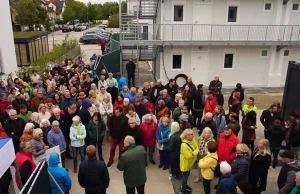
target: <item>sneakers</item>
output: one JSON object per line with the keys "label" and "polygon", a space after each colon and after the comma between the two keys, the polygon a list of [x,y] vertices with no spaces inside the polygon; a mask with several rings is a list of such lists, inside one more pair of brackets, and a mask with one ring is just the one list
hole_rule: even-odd
{"label": "sneakers", "polygon": [[74,167],[73,172],[75,173],[79,172],[78,171],[77,167]]}
{"label": "sneakers", "polygon": [[107,167],[110,167],[113,163],[114,162],[108,162]]}
{"label": "sneakers", "polygon": [[268,168],[273,171],[276,171],[274,170],[276,169],[271,166]]}
{"label": "sneakers", "polygon": [[192,188],[190,186],[186,185],[186,190],[190,192],[192,191]]}
{"label": "sneakers", "polygon": [[185,191],[181,191],[180,194],[191,194],[191,192],[187,190]]}
{"label": "sneakers", "polygon": [[196,178],[194,181],[194,183],[198,183],[203,179],[199,178]]}
{"label": "sneakers", "polygon": [[154,160],[150,160],[150,164],[151,163],[154,165],[156,165],[156,162]]}
{"label": "sneakers", "polygon": [[163,166],[164,165],[159,165],[158,168],[162,168]]}

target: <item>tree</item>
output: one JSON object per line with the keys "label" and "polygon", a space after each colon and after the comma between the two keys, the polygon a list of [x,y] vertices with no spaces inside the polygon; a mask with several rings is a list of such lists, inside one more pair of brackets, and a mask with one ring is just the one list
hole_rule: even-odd
{"label": "tree", "polygon": [[108,27],[111,28],[119,28],[119,14],[115,14],[113,15],[112,15],[108,22]]}
{"label": "tree", "polygon": [[121,13],[126,13],[127,11],[127,2],[126,1],[122,1],[121,6]]}
{"label": "tree", "polygon": [[76,19],[76,15],[75,12],[71,7],[67,6],[66,6],[64,11],[63,14],[63,18],[64,22],[68,22],[68,21]]}
{"label": "tree", "polygon": [[15,18],[17,23],[24,26],[28,26],[32,28],[34,26],[32,25],[38,24],[39,18],[39,9],[36,0],[20,0],[16,5],[16,11],[17,13],[16,18]]}

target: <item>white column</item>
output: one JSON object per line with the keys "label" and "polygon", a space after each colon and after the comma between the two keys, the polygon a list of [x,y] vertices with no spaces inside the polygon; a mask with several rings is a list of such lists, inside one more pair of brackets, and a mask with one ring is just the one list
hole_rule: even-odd
{"label": "white column", "polygon": [[277,71],[279,70],[275,69],[276,57],[277,53],[276,48],[278,46],[271,46],[270,51],[270,57],[269,68],[267,74],[267,87],[278,87],[280,86],[281,78],[277,73]]}
{"label": "white column", "polygon": [[1,0],[0,3],[1,10],[0,13],[0,17],[2,22],[1,31],[0,42],[1,56],[0,60],[2,67],[2,73],[9,74],[9,73],[13,73],[14,74],[17,69],[18,69],[16,59],[15,51],[13,34],[12,27],[10,10],[9,1],[7,0]]}
{"label": "white column", "polygon": [[274,25],[280,25],[281,21],[282,14],[283,4],[283,0],[277,0],[276,3],[277,7],[276,14],[274,22]]}

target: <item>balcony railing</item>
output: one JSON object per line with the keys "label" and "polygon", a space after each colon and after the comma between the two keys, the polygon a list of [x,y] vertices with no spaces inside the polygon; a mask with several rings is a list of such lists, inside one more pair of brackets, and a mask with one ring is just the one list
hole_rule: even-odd
{"label": "balcony railing", "polygon": [[[300,26],[290,25],[222,25],[188,24],[156,24],[150,25],[131,24],[127,25],[122,25],[121,41],[144,41],[142,42],[152,41],[179,42],[211,42],[209,43],[218,42],[228,42],[232,43],[236,42],[259,43],[283,43],[292,42],[295,44],[300,44]],[[148,32],[141,32],[142,26],[148,26]],[[143,39],[148,36],[147,40]]]}

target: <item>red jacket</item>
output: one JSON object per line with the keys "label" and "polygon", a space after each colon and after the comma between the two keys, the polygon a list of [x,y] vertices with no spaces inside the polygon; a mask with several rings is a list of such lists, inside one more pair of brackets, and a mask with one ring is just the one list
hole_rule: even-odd
{"label": "red jacket", "polygon": [[116,108],[123,105],[123,101],[121,102],[115,101],[113,109],[114,113],[115,112]]}
{"label": "red jacket", "polygon": [[156,141],[156,137],[157,125],[155,122],[153,122],[150,124],[144,123],[144,122],[140,125],[140,129],[143,131],[144,137],[144,146],[151,147],[151,146],[155,146]]}
{"label": "red jacket", "polygon": [[217,100],[215,97],[212,99],[207,98],[205,102],[204,111],[205,113],[210,112],[214,115],[215,114],[215,110],[218,105]]}
{"label": "red jacket", "polygon": [[8,136],[5,131],[3,127],[1,127],[0,130],[0,138],[7,138]]}
{"label": "red jacket", "polygon": [[148,102],[146,106],[145,105],[146,110],[151,109],[153,114],[154,112],[155,114],[154,107],[153,103],[149,102]]}
{"label": "red jacket", "polygon": [[219,162],[226,161],[230,164],[234,159],[236,156],[236,147],[239,142],[238,138],[232,132],[232,135],[228,138],[226,140],[224,133],[222,133],[219,135],[218,144],[218,151],[217,149],[218,158]]}
{"label": "red jacket", "polygon": [[[31,168],[30,175],[33,172],[36,167],[36,165],[33,160],[32,158],[32,154],[31,153],[19,152],[16,155],[16,160],[17,166],[20,170],[22,165],[25,161],[29,161],[31,164]],[[16,172],[15,175],[15,176],[17,184],[19,188],[20,189],[21,189],[19,180]],[[22,184],[25,185],[25,183]]]}
{"label": "red jacket", "polygon": [[1,111],[6,111],[6,108],[10,105],[12,104],[8,101],[6,100],[4,101],[0,101],[0,111],[3,112]]}

